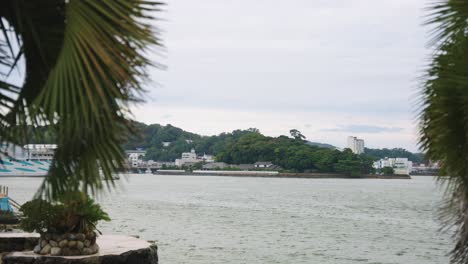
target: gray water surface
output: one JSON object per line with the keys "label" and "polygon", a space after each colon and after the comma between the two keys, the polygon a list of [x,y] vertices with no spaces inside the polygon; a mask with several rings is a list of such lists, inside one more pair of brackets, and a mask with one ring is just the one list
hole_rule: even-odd
{"label": "gray water surface", "polygon": [[[100,224],[100,229],[105,233],[118,233],[138,235],[145,239],[156,241],[159,247],[160,263],[174,264],[181,263],[199,264],[220,263],[230,264],[247,263],[307,263],[334,264],[363,263],[434,264],[449,263],[447,255],[451,248],[450,236],[438,232],[440,225],[436,219],[437,207],[441,200],[441,193],[436,186],[432,177],[415,177],[411,180],[343,179],[290,179],[183,176],[130,175],[117,190],[99,199],[112,218],[112,222]],[[0,178],[0,185],[10,186],[10,195],[21,203],[31,198],[42,179],[27,178]]]}

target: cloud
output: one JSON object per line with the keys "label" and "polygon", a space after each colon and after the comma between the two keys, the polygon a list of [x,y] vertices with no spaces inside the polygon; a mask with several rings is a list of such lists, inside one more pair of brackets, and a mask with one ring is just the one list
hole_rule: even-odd
{"label": "cloud", "polygon": [[360,133],[395,133],[403,131],[403,128],[397,127],[388,127],[369,125],[347,125],[345,126],[338,126],[337,128],[327,129],[323,129],[320,131],[329,132],[341,132]]}

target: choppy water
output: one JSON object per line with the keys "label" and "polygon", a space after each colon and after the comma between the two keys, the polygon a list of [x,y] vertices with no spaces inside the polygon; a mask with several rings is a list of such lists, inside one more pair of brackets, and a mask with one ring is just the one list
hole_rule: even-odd
{"label": "choppy water", "polygon": [[[433,264],[448,263],[447,253],[451,247],[449,236],[438,232],[439,224],[436,220],[436,208],[442,197],[431,177],[416,177],[412,180],[338,179],[290,179],[172,176],[131,175],[119,191],[104,196],[100,200],[114,221],[99,226],[106,233],[122,233],[139,235],[143,238],[156,241],[159,247],[160,263],[174,264],[181,263],[201,264],[222,263],[227,264],[250,263],[341,264],[364,263]],[[31,198],[41,179],[0,178],[0,184],[8,185],[12,196],[22,202]]]}

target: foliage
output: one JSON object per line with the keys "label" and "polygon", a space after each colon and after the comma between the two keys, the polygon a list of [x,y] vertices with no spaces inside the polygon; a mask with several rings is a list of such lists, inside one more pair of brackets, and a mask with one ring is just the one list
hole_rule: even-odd
{"label": "foliage", "polygon": [[[138,0],[45,0],[41,1],[27,0],[4,0],[0,12],[0,74],[3,78],[0,82],[0,103],[3,111],[0,117],[0,140],[21,145],[28,143],[28,124],[34,128],[44,125],[55,135],[58,146],[53,163],[38,195],[56,199],[59,195],[68,191],[80,190],[94,193],[104,186],[97,167],[101,167],[108,184],[112,184],[112,172],[123,167],[125,158],[121,145],[130,129],[128,103],[137,101],[142,90],[142,84],[146,77],[145,66],[151,65],[145,53],[150,45],[159,45],[157,36],[148,21],[153,18],[147,14],[152,10],[158,10],[159,2]],[[19,67],[18,61],[25,61],[25,78],[21,88],[9,82],[7,76]]]}
{"label": "foliage", "polygon": [[[215,155],[224,149],[227,144],[246,134],[258,132],[258,130],[253,128],[246,130],[236,130],[231,133],[222,133],[216,136],[202,136],[182,130],[171,125],[162,126],[158,124],[147,125],[142,123],[135,122],[136,131],[132,137],[122,146],[126,149],[133,149],[142,148],[147,151],[145,159],[149,160],[166,161],[173,161],[181,156],[181,152],[187,152],[194,148],[199,153],[213,154]],[[163,142],[169,142],[170,146],[163,146]]]}
{"label": "foliage", "polygon": [[411,161],[417,163],[427,163],[427,160],[425,158],[423,153],[413,153],[406,150],[407,149],[400,148],[386,149],[388,148],[378,149],[373,149],[365,148],[365,152],[364,152],[366,155],[374,157],[376,159],[382,159],[387,157],[390,158],[407,158]]}
{"label": "foliage", "polygon": [[35,199],[24,204],[20,210],[23,214],[23,218],[21,221],[21,226],[26,232],[53,233],[67,233],[67,232],[88,234],[96,230],[97,223],[102,220],[106,221],[110,221],[109,216],[90,198],[80,192],[74,192],[60,197],[59,202],[51,202],[41,199]]}
{"label": "foliage", "polygon": [[224,150],[217,154],[217,160],[231,164],[253,163],[259,161],[269,161],[285,169],[300,172],[307,171],[330,172],[337,172],[352,176],[358,176],[372,172],[372,158],[362,155],[353,154],[350,150],[341,151],[330,149],[311,146],[302,141],[282,136],[276,138],[272,137],[267,137],[259,133],[250,133],[242,136],[236,140],[229,143]]}
{"label": "foliage", "polygon": [[305,140],[306,137],[298,130],[296,129],[291,129],[290,132],[290,134],[294,139],[299,140]]}
{"label": "foliage", "polygon": [[385,175],[394,175],[394,169],[391,167],[382,167],[384,168],[380,169],[380,172],[384,174]]}
{"label": "foliage", "polygon": [[456,245],[451,254],[451,263],[468,263],[468,217],[466,213],[468,209],[468,34],[468,2],[459,0],[439,0],[431,5],[428,24],[432,26],[433,39],[430,43],[434,49],[431,61],[426,72],[422,89],[422,104],[420,118],[421,147],[427,152],[427,157],[432,160],[440,161],[446,174],[450,176],[446,182],[447,190],[447,200],[442,215],[442,219],[446,224],[447,230],[455,230]]}

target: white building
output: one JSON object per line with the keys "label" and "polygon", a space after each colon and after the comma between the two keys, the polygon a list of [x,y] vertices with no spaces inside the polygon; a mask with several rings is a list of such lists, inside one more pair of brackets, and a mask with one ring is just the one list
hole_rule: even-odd
{"label": "white building", "polygon": [[412,161],[410,161],[406,158],[384,158],[374,162],[373,167],[376,169],[381,169],[385,167],[390,167],[394,169],[394,174],[399,175],[409,175],[412,171]]}
{"label": "white building", "polygon": [[364,146],[365,148],[364,140],[362,139],[358,139],[358,138],[353,136],[349,136],[347,142],[347,147],[352,150],[352,152],[356,154],[360,154],[364,153]]}
{"label": "white building", "polygon": [[147,151],[139,150],[127,150],[126,153],[129,164],[133,167],[137,167],[143,163],[143,157],[145,156],[146,152]]}
{"label": "white building", "polygon": [[215,162],[215,157],[212,155],[210,155],[204,154],[202,158],[204,162],[208,163],[212,163]]}
{"label": "white building", "polygon": [[27,160],[34,161],[34,160],[39,161],[41,161],[52,160],[54,155],[57,148],[57,144],[28,144],[23,146],[24,152]]}
{"label": "white building", "polygon": [[181,154],[181,159],[176,159],[175,161],[175,165],[180,167],[186,164],[192,164],[203,161],[199,159],[198,160],[196,153],[194,149],[191,149],[191,152],[185,152]]}

